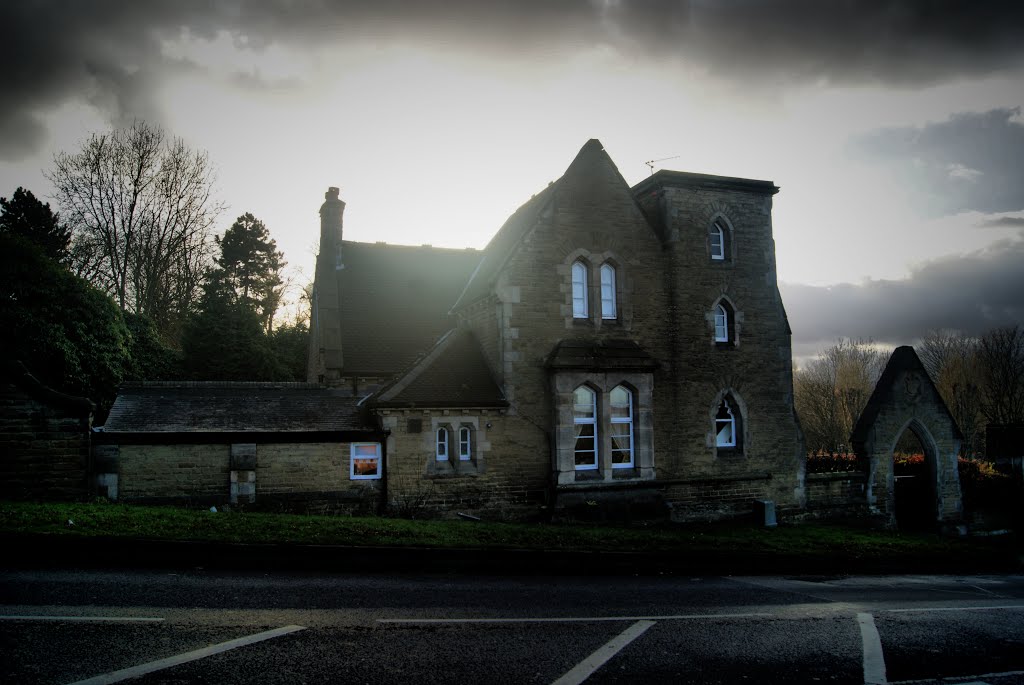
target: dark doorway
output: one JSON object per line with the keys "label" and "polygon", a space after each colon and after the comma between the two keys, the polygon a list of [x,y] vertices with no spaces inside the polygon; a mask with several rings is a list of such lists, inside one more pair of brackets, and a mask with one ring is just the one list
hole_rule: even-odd
{"label": "dark doorway", "polygon": [[894,464],[894,510],[897,528],[906,531],[934,531],[937,524],[937,516],[935,486],[935,468],[934,457],[911,426],[908,426],[897,441],[893,454]]}

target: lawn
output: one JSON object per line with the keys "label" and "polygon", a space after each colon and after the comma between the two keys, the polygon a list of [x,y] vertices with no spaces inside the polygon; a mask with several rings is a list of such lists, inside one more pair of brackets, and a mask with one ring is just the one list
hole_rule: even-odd
{"label": "lawn", "polygon": [[423,521],[373,517],[321,516],[240,512],[216,512],[166,507],[147,507],[108,503],[44,503],[0,502],[0,534],[7,536],[42,536],[124,538],[147,540],[386,547],[423,547],[449,549],[536,550],[567,552],[624,552],[695,559],[717,559],[723,562],[754,563],[781,559],[806,561],[808,568],[846,563],[854,567],[898,566],[903,561],[917,568],[935,564],[937,569],[980,566],[1012,569],[1019,565],[1018,549],[1013,539],[990,540],[941,538],[935,535],[909,534],[875,530],[848,524],[807,523],[766,528],[742,523],[633,526],[504,523],[476,521]]}

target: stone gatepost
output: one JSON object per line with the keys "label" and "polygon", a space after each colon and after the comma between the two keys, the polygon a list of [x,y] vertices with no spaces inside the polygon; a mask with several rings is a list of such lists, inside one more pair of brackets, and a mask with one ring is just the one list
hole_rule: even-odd
{"label": "stone gatepost", "polygon": [[256,496],[256,479],[257,447],[255,443],[246,443],[242,444],[232,444],[230,448],[230,504],[247,504],[255,502]]}
{"label": "stone gatepost", "polygon": [[95,494],[113,501],[118,500],[119,464],[119,445],[95,444],[92,449],[93,459],[93,485]]}

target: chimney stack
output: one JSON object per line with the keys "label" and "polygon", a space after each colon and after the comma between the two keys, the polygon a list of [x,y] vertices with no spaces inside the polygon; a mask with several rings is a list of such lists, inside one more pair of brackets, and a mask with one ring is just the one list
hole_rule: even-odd
{"label": "chimney stack", "polygon": [[343,234],[343,213],[346,205],[339,197],[339,187],[329,187],[325,195],[325,201],[320,209],[321,225],[320,250],[321,258],[333,255],[334,268],[339,271],[343,266],[341,253]]}

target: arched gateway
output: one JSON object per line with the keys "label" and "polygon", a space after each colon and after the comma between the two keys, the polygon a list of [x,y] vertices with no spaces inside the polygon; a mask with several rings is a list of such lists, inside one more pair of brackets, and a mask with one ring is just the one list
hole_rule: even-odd
{"label": "arched gateway", "polygon": [[941,529],[955,525],[962,520],[961,491],[958,470],[958,454],[963,435],[912,347],[903,345],[894,351],[854,429],[851,440],[859,459],[869,465],[866,491],[867,503],[870,511],[888,518],[890,525],[896,525],[896,499],[898,495],[894,470],[894,451],[898,441],[905,431],[910,431],[918,438],[924,453],[925,467],[919,477],[924,479],[923,488],[926,495],[917,506],[929,508],[914,517]]}

